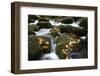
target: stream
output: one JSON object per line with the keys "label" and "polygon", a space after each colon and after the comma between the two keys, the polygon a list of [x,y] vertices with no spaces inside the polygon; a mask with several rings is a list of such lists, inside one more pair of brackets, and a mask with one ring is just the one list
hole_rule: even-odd
{"label": "stream", "polygon": [[[44,54],[41,58],[42,60],[45,60],[48,59],[48,60],[58,60],[59,59],[56,53],[55,53],[55,49],[56,49],[56,43],[55,43],[55,38],[52,37],[52,35],[50,35],[50,30],[53,28],[50,28],[50,29],[44,29],[44,28],[40,29],[38,32],[35,32],[37,36],[44,36],[44,37],[47,37],[50,38],[50,42],[51,42],[51,52],[49,53]],[[58,21],[55,21],[55,20],[50,20],[49,22],[54,26],[65,25],[65,24],[60,23]],[[70,24],[71,26],[74,26],[74,27],[80,27],[78,26],[78,22],[76,23],[74,22],[72,24]],[[68,24],[69,25],[69,24]]]}

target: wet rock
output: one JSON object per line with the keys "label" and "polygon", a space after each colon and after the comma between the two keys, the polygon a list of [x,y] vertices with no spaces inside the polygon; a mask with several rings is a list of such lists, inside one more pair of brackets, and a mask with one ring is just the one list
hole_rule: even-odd
{"label": "wet rock", "polygon": [[50,31],[52,36],[54,37],[59,36],[59,33],[60,31],[58,27],[53,27]]}
{"label": "wet rock", "polygon": [[28,51],[29,59],[30,60],[38,60],[42,58],[40,57],[46,53],[50,53],[51,52],[50,47],[50,39],[47,37],[39,36],[37,37],[33,35],[29,35],[28,40],[28,49],[29,53]]}
{"label": "wet rock", "polygon": [[49,19],[47,18],[41,18],[40,17],[39,22],[49,22]]}
{"label": "wet rock", "polygon": [[50,44],[51,46],[50,39],[50,38],[42,36],[38,36],[38,38],[37,36],[38,42],[41,47],[42,54],[43,53],[50,53],[51,52],[50,48],[51,48]]}
{"label": "wet rock", "polygon": [[35,35],[36,37],[36,34],[33,29],[28,29],[28,35]]}
{"label": "wet rock", "polygon": [[50,23],[48,18],[40,18],[38,23],[36,24],[41,28],[39,29],[43,28],[47,29],[52,28],[52,27],[51,23]]}
{"label": "wet rock", "polygon": [[39,31],[39,26],[35,25],[28,25],[28,35],[33,35],[31,34],[36,35],[35,32],[35,31]]}
{"label": "wet rock", "polygon": [[30,19],[29,18],[28,23],[34,23],[36,21],[34,19]]}
{"label": "wet rock", "polygon": [[70,57],[70,52],[74,50],[72,49],[76,49],[76,48],[80,42],[80,38],[76,35],[71,33],[64,33],[60,35],[56,40],[56,45],[57,43],[56,48],[56,53],[60,59],[69,59]]}
{"label": "wet rock", "polygon": [[28,15],[28,23],[34,23],[36,19],[37,20],[40,18],[38,16],[34,15]]}
{"label": "wet rock", "polygon": [[29,56],[28,60],[39,60],[41,55],[41,49],[40,51],[41,47],[38,43],[37,37],[33,35],[29,35],[28,40],[28,58]]}
{"label": "wet rock", "polygon": [[87,29],[78,27],[75,27],[68,25],[65,26],[61,25],[59,27],[61,33],[65,33],[63,32],[69,33],[73,33],[79,36],[85,36],[87,33]]}
{"label": "wet rock", "polygon": [[72,19],[76,22],[80,20],[82,18],[80,17],[72,17]]}
{"label": "wet rock", "polygon": [[66,18],[62,20],[61,23],[65,24],[69,24],[73,23],[73,19],[71,18]]}
{"label": "wet rock", "polygon": [[41,28],[39,29],[43,28],[47,29],[52,28],[52,27],[51,23],[47,22],[40,22],[36,24]]}
{"label": "wet rock", "polygon": [[70,57],[73,59],[84,58],[88,58],[88,49],[87,45],[88,47],[87,43],[88,45],[87,40],[82,40],[81,38],[80,42],[77,47],[73,49],[70,53]]}
{"label": "wet rock", "polygon": [[88,18],[81,18],[79,25],[80,27],[84,27],[84,28],[88,29]]}
{"label": "wet rock", "polygon": [[81,58],[88,58],[88,42],[87,38],[84,40],[81,39],[80,45],[81,47],[80,55],[81,53]]}

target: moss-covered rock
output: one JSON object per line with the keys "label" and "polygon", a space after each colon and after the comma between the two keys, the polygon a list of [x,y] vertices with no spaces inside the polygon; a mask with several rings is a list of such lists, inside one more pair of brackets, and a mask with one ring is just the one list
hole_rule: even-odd
{"label": "moss-covered rock", "polygon": [[29,58],[27,59],[32,60],[39,60],[42,55],[46,53],[50,53],[51,52],[50,47],[50,39],[47,37],[39,36],[37,37],[33,35],[29,35],[28,40],[28,56]]}
{"label": "moss-covered rock", "polygon": [[40,18],[38,16],[34,15],[28,15],[28,23],[34,23],[36,19],[37,20]]}
{"label": "moss-covered rock", "polygon": [[82,18],[80,17],[72,17],[72,18],[75,22],[80,20]]}
{"label": "moss-covered rock", "polygon": [[33,29],[28,29],[28,35],[35,35],[36,37],[36,34]]}
{"label": "moss-covered rock", "polygon": [[73,33],[79,36],[83,36],[87,35],[87,29],[83,28],[79,28],[68,25],[65,26],[61,25],[59,27],[61,33],[65,33],[63,32],[69,33]]}
{"label": "moss-covered rock", "polygon": [[38,41],[38,42],[41,47],[42,54],[43,53],[50,53],[51,52],[50,48],[51,48],[50,38],[41,36],[39,36],[37,37]]}
{"label": "moss-covered rock", "polygon": [[49,22],[49,19],[44,17],[45,18],[39,18],[39,22]]}
{"label": "moss-covered rock", "polygon": [[31,29],[35,31],[39,31],[40,30],[38,25],[37,25],[31,24],[33,25],[28,25],[28,27],[29,31]]}
{"label": "moss-covered rock", "polygon": [[41,49],[40,51],[41,47],[38,42],[37,37],[33,35],[29,35],[28,40],[28,60],[36,60],[40,59],[41,53]]}
{"label": "moss-covered rock", "polygon": [[39,29],[43,28],[47,29],[52,28],[52,27],[51,23],[47,22],[40,22],[36,24],[41,28]]}
{"label": "moss-covered rock", "polygon": [[59,36],[60,29],[57,27],[53,27],[50,31],[52,36],[54,37]]}
{"label": "moss-covered rock", "polygon": [[84,28],[88,29],[88,18],[81,18],[79,25],[80,27],[84,27]]}
{"label": "moss-covered rock", "polygon": [[32,24],[34,25],[28,25],[28,35],[33,35],[31,34],[36,35],[35,32],[35,31],[39,31],[39,29],[40,31],[39,26]]}
{"label": "moss-covered rock", "polygon": [[74,50],[72,49],[75,49],[80,42],[80,40],[78,36],[72,33],[64,33],[60,35],[56,40],[57,45],[56,46],[56,53],[60,59],[69,59],[70,57],[70,52]]}
{"label": "moss-covered rock", "polygon": [[65,24],[69,24],[73,23],[73,19],[71,18],[66,18],[62,19],[61,23]]}

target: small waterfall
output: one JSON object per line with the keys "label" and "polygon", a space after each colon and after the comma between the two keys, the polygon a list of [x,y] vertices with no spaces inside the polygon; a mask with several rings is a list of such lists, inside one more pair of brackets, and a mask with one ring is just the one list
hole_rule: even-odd
{"label": "small waterfall", "polygon": [[55,40],[52,36],[51,34],[50,36],[50,30],[52,29],[41,29],[40,31],[36,32],[37,37],[38,36],[42,36],[50,38],[51,46],[51,52],[43,55],[41,58],[43,60],[50,59],[48,60],[52,59],[50,60],[55,60],[59,59],[55,52],[56,48],[56,45]]}

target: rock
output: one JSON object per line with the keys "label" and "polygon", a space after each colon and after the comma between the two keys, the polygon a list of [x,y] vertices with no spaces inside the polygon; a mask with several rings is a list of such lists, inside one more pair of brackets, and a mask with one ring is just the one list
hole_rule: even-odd
{"label": "rock", "polygon": [[84,27],[84,28],[88,29],[88,18],[81,18],[79,25],[80,27]]}
{"label": "rock", "polygon": [[73,23],[73,19],[71,18],[66,18],[62,20],[61,23],[65,24],[69,24]]}
{"label": "rock", "polygon": [[41,49],[40,51],[41,47],[38,43],[37,37],[33,35],[29,35],[28,40],[28,60],[39,60],[41,55]]}
{"label": "rock", "polygon": [[39,31],[39,29],[40,31],[39,26],[35,25],[28,25],[28,35],[33,35],[31,34],[36,35],[35,32],[35,31]]}
{"label": "rock", "polygon": [[40,18],[36,15],[28,15],[28,19],[32,19],[37,20]]}
{"label": "rock", "polygon": [[84,40],[81,39],[80,45],[81,49],[80,54],[81,54],[81,58],[88,58],[88,42],[87,38]]}
{"label": "rock", "polygon": [[60,31],[58,27],[53,27],[50,31],[52,36],[54,37],[59,36],[59,33]]}
{"label": "rock", "polygon": [[36,24],[41,28],[39,29],[43,28],[47,29],[52,28],[52,27],[51,23],[47,22],[40,22]]}
{"label": "rock", "polygon": [[49,19],[44,17],[45,18],[40,18],[38,23],[36,24],[41,28],[39,29],[43,28],[47,29],[52,28],[52,26],[50,22],[49,23]]}
{"label": "rock", "polygon": [[29,18],[28,23],[34,23],[36,21],[34,19],[30,19]]}
{"label": "rock", "polygon": [[82,18],[80,17],[72,17],[72,19],[76,22],[80,20]]}
{"label": "rock", "polygon": [[69,25],[65,25],[64,27],[64,25],[60,25],[59,28],[61,33],[65,33],[63,32],[69,33],[73,33],[79,36],[85,36],[87,33],[87,29],[78,27],[74,27]]}
{"label": "rock", "polygon": [[76,49],[76,48],[80,42],[80,38],[76,35],[72,33],[64,33],[60,35],[56,40],[56,45],[57,43],[56,48],[56,53],[60,59],[69,59],[70,57],[70,52],[74,50],[72,49]]}
{"label": "rock", "polygon": [[28,23],[34,23],[36,19],[37,20],[40,18],[38,16],[34,15],[28,15]]}
{"label": "rock", "polygon": [[40,17],[39,22],[49,22],[49,19],[47,18],[41,18]]}
{"label": "rock", "polygon": [[38,36],[38,37],[33,35],[29,35],[28,40],[28,52],[29,50],[28,55],[29,58],[27,59],[32,60],[37,60],[41,59],[41,55],[42,56],[46,53],[50,53],[51,52],[50,47],[50,39],[47,37]]}
{"label": "rock", "polygon": [[50,38],[42,36],[38,36],[38,38],[37,36],[38,42],[41,47],[42,54],[43,53],[50,53],[52,51],[50,50],[51,48],[50,44],[51,46],[50,39]]}
{"label": "rock", "polygon": [[87,40],[82,40],[81,38],[80,42],[77,47],[73,49],[70,53],[70,57],[73,59],[84,58],[88,58],[88,46],[87,48],[88,45]]}
{"label": "rock", "polygon": [[35,35],[36,37],[36,34],[33,29],[28,29],[28,35]]}

